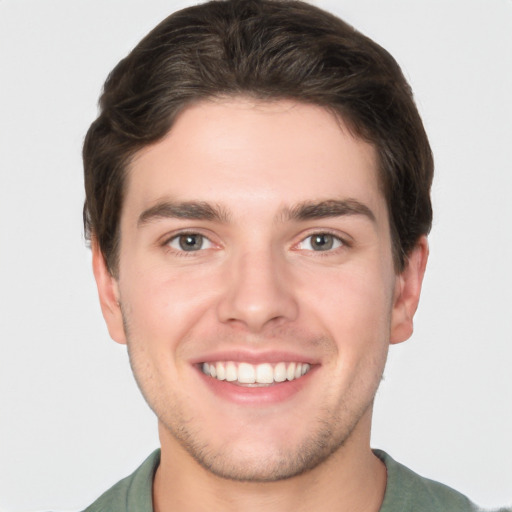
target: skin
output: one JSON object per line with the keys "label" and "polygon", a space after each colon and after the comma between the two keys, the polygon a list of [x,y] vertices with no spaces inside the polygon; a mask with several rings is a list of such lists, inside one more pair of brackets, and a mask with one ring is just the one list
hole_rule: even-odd
{"label": "skin", "polygon": [[[130,166],[122,214],[119,273],[115,279],[109,272],[99,248],[93,242],[93,262],[103,313],[113,340],[127,344],[134,374],[145,397],[159,419],[162,459],[153,484],[155,510],[307,510],[318,508],[319,496],[324,510],[379,510],[387,480],[384,466],[370,451],[371,406],[384,369],[389,344],[403,341],[410,336],[428,253],[426,238],[420,238],[403,273],[397,274],[393,265],[389,221],[385,200],[378,185],[376,153],[370,144],[353,137],[342,121],[320,107],[287,101],[257,102],[242,98],[201,102],[185,110],[165,138],[140,152]],[[251,395],[251,399],[214,392],[207,378],[199,372],[197,362],[214,359],[222,352],[248,358],[300,358],[313,364],[302,385],[284,397]],[[176,205],[192,202],[207,205],[219,215],[194,215],[180,207],[181,218],[176,218]],[[322,218],[292,215],[305,203],[328,205]],[[195,236],[197,251],[184,251],[180,245],[183,233]],[[334,200],[359,205],[349,213],[331,208]],[[311,243],[315,235],[334,244],[326,251]]]}

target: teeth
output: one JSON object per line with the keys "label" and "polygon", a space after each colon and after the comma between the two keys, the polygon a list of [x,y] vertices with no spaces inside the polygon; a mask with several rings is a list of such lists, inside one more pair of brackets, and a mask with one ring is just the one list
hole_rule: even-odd
{"label": "teeth", "polygon": [[290,380],[294,380],[295,376],[295,363],[290,363],[287,368],[287,380],[292,381]]}
{"label": "teeth", "polygon": [[284,363],[279,363],[275,366],[274,371],[274,378],[275,382],[283,382],[285,381],[287,377],[287,373],[286,364]]}
{"label": "teeth", "polygon": [[220,362],[216,364],[216,374],[217,374],[216,378],[219,380],[225,380],[226,378],[226,372],[225,365],[221,362]]}
{"label": "teeth", "polygon": [[291,381],[299,378],[306,374],[310,369],[310,364],[293,362],[289,363],[281,362],[274,365],[269,363],[265,363],[254,365],[242,362],[237,364],[231,361],[226,362],[203,363],[202,368],[203,373],[219,380],[225,380],[229,382],[237,382],[241,384],[270,384],[277,382]]}
{"label": "teeth", "polygon": [[261,364],[256,367],[256,382],[265,384],[269,384],[273,383],[274,379],[274,370],[270,364]]}
{"label": "teeth", "polygon": [[[232,382],[232,381],[236,381],[238,378],[238,374],[236,366],[233,362],[228,362],[226,365],[226,380]],[[204,372],[208,375],[210,375],[210,373],[208,372]]]}
{"label": "teeth", "polygon": [[254,366],[246,363],[240,363],[238,367],[238,382],[245,384],[251,384],[256,382],[256,374]]}

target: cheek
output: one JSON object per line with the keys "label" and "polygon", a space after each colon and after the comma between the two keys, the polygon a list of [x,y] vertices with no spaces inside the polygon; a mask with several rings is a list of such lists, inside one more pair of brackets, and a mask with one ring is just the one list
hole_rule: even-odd
{"label": "cheek", "polygon": [[121,274],[119,285],[121,303],[130,321],[130,330],[135,334],[157,340],[164,337],[167,343],[184,335],[204,314],[212,299],[212,290],[216,289],[212,280],[212,274],[206,274],[193,270],[180,269],[179,273],[163,266],[156,266],[132,273],[127,265],[129,279],[123,280]]}
{"label": "cheek", "polygon": [[363,271],[353,271],[344,275],[337,284],[338,290],[330,289],[326,296],[330,296],[331,300],[325,302],[325,315],[326,323],[330,321],[329,330],[338,350],[339,358],[334,362],[336,377],[341,382],[345,382],[348,394],[357,400],[357,395],[373,396],[378,385],[387,359],[390,337],[393,286],[383,273],[371,273],[367,268]]}
{"label": "cheek", "polygon": [[[317,274],[315,279],[316,285],[305,287],[303,296],[309,305],[306,309],[316,311],[315,316],[320,319],[333,338],[346,347],[350,345],[363,345],[375,343],[388,343],[389,337],[394,281],[391,277],[393,273],[386,273],[378,271],[372,271],[370,266],[363,267],[343,268],[323,275]],[[380,270],[379,266],[374,267]]]}

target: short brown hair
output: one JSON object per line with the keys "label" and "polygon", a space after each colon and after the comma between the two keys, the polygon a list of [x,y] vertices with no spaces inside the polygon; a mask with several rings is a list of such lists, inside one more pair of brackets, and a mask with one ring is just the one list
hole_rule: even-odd
{"label": "short brown hair", "polygon": [[206,98],[242,95],[264,100],[291,99],[322,106],[337,113],[355,134],[375,146],[379,157],[381,183],[389,211],[395,268],[402,270],[408,255],[420,236],[429,232],[432,220],[430,193],[433,171],[433,158],[420,116],[414,103],[412,92],[397,63],[387,51],[334,15],[301,1],[271,0],[215,0],[173,13],[154,29],[116,66],[107,79],[100,100],[100,114],[88,130],[83,149],[86,197],[84,208],[85,237],[95,236],[111,273],[116,276],[118,265],[119,223],[123,202],[125,170],[131,159],[140,149],[161,139],[171,128],[176,115],[190,104]]}

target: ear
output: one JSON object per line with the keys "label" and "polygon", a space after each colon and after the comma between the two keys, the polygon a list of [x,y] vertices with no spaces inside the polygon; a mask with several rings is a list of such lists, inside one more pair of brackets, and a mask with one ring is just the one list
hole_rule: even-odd
{"label": "ear", "polygon": [[93,271],[98,291],[102,313],[106,323],[110,335],[113,340],[121,344],[126,344],[126,340],[121,309],[119,302],[119,297],[118,282],[112,275],[108,269],[104,256],[94,236],[91,242]]}
{"label": "ear", "polygon": [[391,330],[390,343],[394,344],[402,342],[406,340],[412,335],[413,329],[413,318],[418,305],[420,296],[422,283],[428,258],[429,251],[427,238],[423,235],[418,241],[408,257],[405,268],[397,277],[396,281],[391,323]]}

